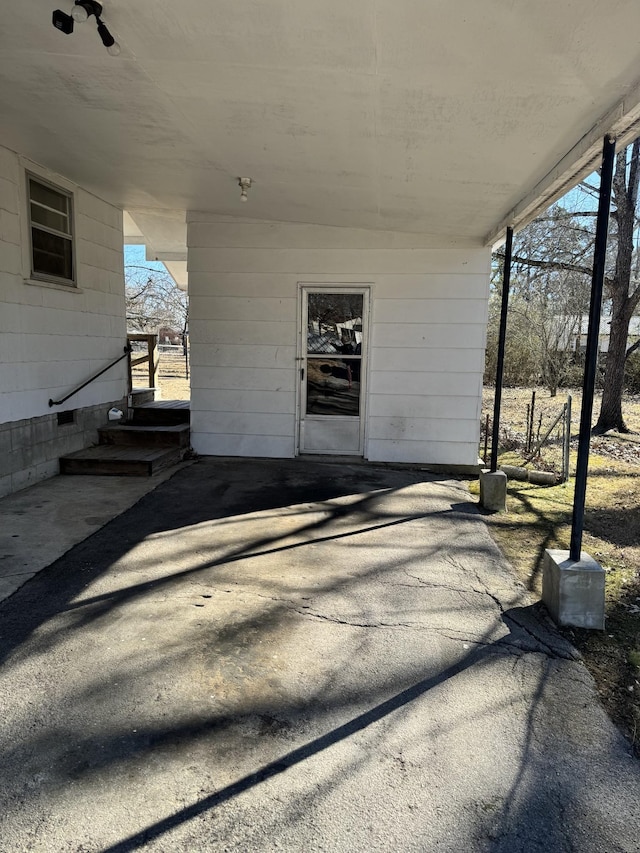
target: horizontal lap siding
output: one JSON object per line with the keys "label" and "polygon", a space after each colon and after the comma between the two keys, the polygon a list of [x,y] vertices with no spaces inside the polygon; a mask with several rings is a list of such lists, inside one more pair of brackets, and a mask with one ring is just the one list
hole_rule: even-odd
{"label": "horizontal lap siding", "polygon": [[199,342],[195,342],[191,335],[191,360],[201,366],[232,367],[291,368],[296,355],[296,348],[294,344],[289,346],[279,345],[257,345],[249,347],[238,343],[228,344],[206,344]]}
{"label": "horizontal lap siding", "polygon": [[252,321],[269,322],[295,322],[296,316],[296,302],[289,293],[289,298],[274,296],[269,298],[250,296],[240,296],[200,297],[199,302],[200,311],[199,318],[208,321],[220,321],[225,322],[240,321],[244,323]]}
{"label": "horizontal lap siding", "polygon": [[476,324],[486,318],[486,301],[481,299],[475,299],[457,300],[455,306],[451,305],[452,300],[445,298],[433,298],[427,290],[420,298],[411,298],[377,299],[374,308],[374,322],[381,325],[386,324],[410,325],[419,324],[450,324],[454,315],[456,324]]}
{"label": "horizontal lap siding", "polygon": [[480,389],[478,383],[480,379],[475,373],[450,373],[430,372],[426,369],[424,372],[406,371],[376,372],[372,374],[370,382],[370,393],[376,395],[404,396],[409,395],[437,395],[444,399],[449,396],[458,397],[468,397],[476,395]]}
{"label": "horizontal lap siding", "polygon": [[[393,395],[371,394],[369,398],[369,417],[397,417],[418,418],[431,421],[442,419],[468,419],[470,411],[469,405],[469,395],[444,395],[430,394],[415,395],[401,393]],[[471,419],[476,420],[475,413]]]}
{"label": "horizontal lap siding", "polygon": [[453,372],[464,373],[475,370],[477,364],[484,356],[484,350],[480,348],[465,348],[457,349],[448,347],[439,349],[414,347],[404,348],[378,347],[373,350],[371,358],[371,367],[374,372],[396,372],[413,373],[436,372],[449,373]]}
{"label": "horizontal lap siding", "polygon": [[446,417],[435,419],[429,419],[428,425],[425,418],[410,417],[403,415],[387,415],[380,417],[370,416],[369,437],[370,441],[383,440],[391,440],[424,441],[427,436],[430,441],[447,442],[476,442],[477,433],[475,421]]}
{"label": "horizontal lap siding", "polygon": [[474,465],[477,459],[488,300],[488,273],[478,274],[475,263],[466,265],[474,271],[469,274],[383,277],[377,290],[373,313],[368,456],[373,460]]}
{"label": "horizontal lap siding", "polygon": [[298,309],[298,284],[371,285],[371,326],[365,455],[373,460],[455,464],[476,464],[487,312],[489,251],[477,248],[441,249],[398,247],[411,240],[410,235],[392,235],[271,223],[242,225],[199,221],[189,223],[189,284],[191,297],[192,399],[193,446],[198,452],[225,455],[290,456],[295,452],[295,410],[298,375],[295,359]]}
{"label": "horizontal lap siding", "polygon": [[199,389],[198,399],[199,405],[203,410],[212,412],[219,411],[227,413],[240,412],[245,413],[288,414],[293,416],[295,412],[295,401],[289,391],[266,391],[254,389],[252,394],[248,395],[245,389],[226,389],[222,388],[210,389]]}
{"label": "horizontal lap siding", "polygon": [[[295,378],[293,366],[286,369],[278,368],[259,368],[211,367],[202,371],[198,365],[198,383],[197,387],[205,389],[217,389],[272,392],[289,391]],[[192,365],[192,372],[196,372],[196,365]]]}
{"label": "horizontal lap siding", "polygon": [[[51,414],[48,399],[63,396],[123,352],[126,336],[124,294],[122,212],[79,188],[74,191],[77,278],[78,288],[60,289],[24,283],[30,270],[23,270],[22,218],[25,214],[20,202],[20,188],[24,178],[24,170],[16,154],[0,147],[0,330],[0,422],[6,423]],[[69,400],[61,409],[81,408],[119,400],[126,394],[126,365],[123,361]]]}
{"label": "horizontal lap siding", "polygon": [[221,435],[289,437],[292,433],[293,425],[293,415],[285,415],[278,413],[235,412],[217,411],[210,416],[210,423],[211,431]]}
{"label": "horizontal lap siding", "polygon": [[428,349],[440,349],[444,348],[463,349],[480,349],[484,347],[486,333],[484,324],[456,322],[452,312],[447,323],[374,323],[372,333],[372,347],[377,348],[411,349],[417,347]]}
{"label": "horizontal lap siding", "polygon": [[[362,275],[411,274],[419,276],[426,272],[464,275],[483,274],[483,267],[488,266],[477,258],[462,259],[466,250],[384,249],[258,249],[249,247],[245,249],[195,248],[189,252],[189,273],[227,273],[242,272],[259,274],[268,255],[268,272],[300,276],[331,276],[338,282],[341,276]],[[485,254],[475,250],[476,255]]]}
{"label": "horizontal lap siding", "polygon": [[[297,296],[295,280],[278,275],[271,276],[267,274],[193,274],[189,275],[192,409],[192,446],[202,454],[292,457],[295,451],[295,375]],[[191,251],[189,258],[190,265],[196,253]]]}
{"label": "horizontal lap siding", "polygon": [[[227,321],[215,319],[204,320],[196,317],[189,324],[190,335],[200,343],[211,344],[234,344],[247,346],[258,345],[278,346],[295,343],[295,323],[253,320],[239,321]],[[197,308],[197,300],[194,300]]]}
{"label": "horizontal lap siding", "polygon": [[296,223],[245,221],[239,226],[237,219],[215,217],[215,221],[210,214],[191,213],[189,219],[189,245],[194,248],[262,248],[271,249],[275,247],[291,249],[325,249],[330,246],[334,250],[342,248],[373,249],[387,248],[392,249],[441,248],[439,239],[428,235],[349,228]]}
{"label": "horizontal lap siding", "polygon": [[369,441],[367,458],[373,462],[419,463],[438,465],[457,465],[475,466],[478,462],[478,454],[477,441],[472,446],[469,442],[433,441],[420,441],[408,442],[403,439],[378,441],[374,439]]}
{"label": "horizontal lap siding", "polygon": [[285,458],[292,458],[295,453],[294,441],[292,436],[246,435],[227,435],[211,431],[208,427],[201,431],[194,425],[191,431],[191,444],[201,455]]}

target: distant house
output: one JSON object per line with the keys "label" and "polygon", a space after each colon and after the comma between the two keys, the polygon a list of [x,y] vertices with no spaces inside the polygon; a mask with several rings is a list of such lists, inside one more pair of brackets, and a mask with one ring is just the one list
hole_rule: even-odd
{"label": "distant house", "polygon": [[640,3],[590,4],[586,15],[575,4],[459,0],[455,3],[337,2],[282,4],[264,0],[252,16],[245,5],[192,0],[186,17],[174,0],[108,4],[105,22],[123,42],[119,57],[106,54],[94,27],[78,27],[67,36],[50,25],[51,11],[35,3],[17,4],[3,20],[0,97],[0,495],[57,472],[57,456],[89,441],[110,407],[127,403],[126,361],[119,362],[62,404],[60,399],[122,354],[126,339],[122,241],[145,243],[149,258],[161,260],[190,298],[192,445],[199,454],[282,457],[310,454],[345,455],[380,461],[475,468],[477,459],[492,244],[503,239],[506,226],[521,227],[598,164],[604,133],[614,133],[622,145],[637,132],[640,110],[638,51]]}
{"label": "distant house", "polygon": [[174,345],[176,346],[182,344],[182,334],[173,328],[167,326],[163,326],[158,329],[158,345]]}
{"label": "distant house", "polygon": [[[571,349],[577,352],[584,353],[586,350],[586,344],[588,328],[588,318],[582,320],[579,332],[577,329],[571,336]],[[609,332],[611,321],[611,315],[602,315],[600,324],[599,333],[598,351],[604,353],[608,352],[609,346]],[[627,344],[628,348],[640,339],[640,317],[632,317],[630,321]]]}

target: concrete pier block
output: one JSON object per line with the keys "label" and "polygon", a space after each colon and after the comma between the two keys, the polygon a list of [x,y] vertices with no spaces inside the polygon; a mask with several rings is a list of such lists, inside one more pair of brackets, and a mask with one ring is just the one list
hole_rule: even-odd
{"label": "concrete pier block", "polygon": [[598,562],[585,552],[581,553],[579,562],[571,560],[568,551],[547,549],[543,559],[543,586],[542,599],[555,622],[562,625],[601,630],[605,628],[605,572]]}
{"label": "concrete pier block", "polygon": [[488,470],[482,470],[480,473],[480,504],[483,508],[491,511],[500,512],[506,510],[507,483],[507,476],[503,471],[499,470],[495,472]]}

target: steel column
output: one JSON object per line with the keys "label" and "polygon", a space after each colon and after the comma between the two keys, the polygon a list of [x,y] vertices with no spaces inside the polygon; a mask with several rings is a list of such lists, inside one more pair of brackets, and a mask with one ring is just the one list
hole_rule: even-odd
{"label": "steel column", "polygon": [[580,561],[581,552],[590,440],[598,346],[600,319],[606,256],[608,226],[615,156],[615,138],[607,135],[604,140],[594,253],[591,296],[583,385],[581,415],[570,546],[570,560]]}
{"label": "steel column", "polygon": [[513,233],[513,228],[508,226],[506,234],[506,241],[503,272],[502,298],[496,373],[494,407],[491,456],[490,472],[496,472],[497,468],[501,399],[502,393],[504,360],[508,304],[510,283]]}

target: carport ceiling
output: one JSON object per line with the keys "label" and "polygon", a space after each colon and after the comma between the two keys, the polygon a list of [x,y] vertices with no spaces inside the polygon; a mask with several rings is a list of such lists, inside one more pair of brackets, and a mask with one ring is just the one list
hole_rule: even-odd
{"label": "carport ceiling", "polygon": [[[186,210],[205,210],[226,215],[416,232],[447,240],[481,242],[620,98],[633,91],[640,72],[640,3],[632,0],[349,0],[105,0],[103,17],[123,47],[119,58],[106,55],[91,20],[65,36],[50,25],[54,6],[70,11],[71,0],[22,0],[6,9],[0,32],[0,141],[128,210],[168,210],[178,223]],[[248,204],[240,205],[237,176],[251,176],[255,182]]]}

